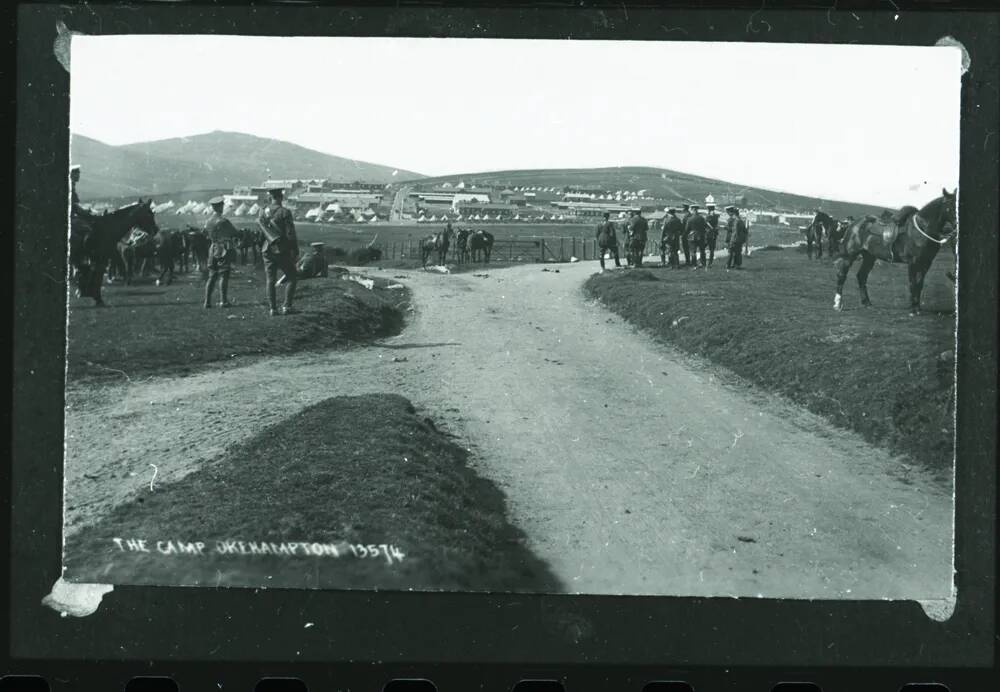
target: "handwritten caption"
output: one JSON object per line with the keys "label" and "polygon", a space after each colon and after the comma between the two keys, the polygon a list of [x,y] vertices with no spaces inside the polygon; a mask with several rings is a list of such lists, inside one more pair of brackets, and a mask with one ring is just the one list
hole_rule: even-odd
{"label": "handwritten caption", "polygon": [[398,546],[390,544],[373,544],[286,542],[262,542],[235,540],[210,541],[199,541],[157,540],[112,538],[119,552],[148,553],[172,556],[203,556],[210,555],[233,556],[247,556],[328,557],[335,558],[348,557],[362,559],[385,559],[388,564],[400,563],[406,556]]}

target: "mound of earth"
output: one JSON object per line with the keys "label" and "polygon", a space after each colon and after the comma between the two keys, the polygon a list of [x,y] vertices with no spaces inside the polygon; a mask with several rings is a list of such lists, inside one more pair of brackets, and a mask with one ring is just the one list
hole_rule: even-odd
{"label": "mound of earth", "polygon": [[[67,352],[69,381],[190,373],[212,365],[244,363],[252,358],[347,346],[399,333],[403,326],[405,309],[411,299],[407,290],[384,290],[389,283],[384,281],[370,289],[351,281],[338,280],[336,271],[328,278],[299,281],[295,304],[300,314],[271,317],[267,308],[262,271],[241,267],[231,279],[229,294],[232,307],[203,309],[204,285],[195,275],[181,277],[171,286],[157,287],[148,282],[128,287],[114,286],[105,291],[110,308],[94,308],[89,300],[74,298],[70,307]],[[278,300],[283,298],[283,288],[278,288]]]}
{"label": "mound of earth", "polygon": [[[67,539],[64,560],[67,581],[110,583],[204,585],[298,588],[359,588],[445,590],[544,591],[562,590],[549,568],[524,545],[525,535],[509,523],[503,494],[494,483],[478,476],[468,465],[468,453],[416,412],[407,398],[389,394],[329,398],[229,449],[223,458],[170,485],[153,488]],[[146,550],[133,550],[141,539]]]}

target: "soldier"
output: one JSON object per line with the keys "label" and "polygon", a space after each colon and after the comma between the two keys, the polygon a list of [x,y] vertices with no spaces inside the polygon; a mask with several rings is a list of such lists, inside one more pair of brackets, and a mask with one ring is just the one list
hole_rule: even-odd
{"label": "soldier", "polygon": [[727,238],[728,250],[727,269],[742,269],[742,257],[743,245],[746,243],[748,235],[746,223],[739,215],[738,211],[735,206],[728,206],[725,211],[729,214],[727,229]]}
{"label": "soldier", "polygon": [[320,242],[314,242],[309,244],[312,249],[311,253],[302,257],[297,264],[298,277],[301,279],[307,279],[328,276],[328,266],[324,251],[324,243]]}
{"label": "soldier", "polygon": [[680,269],[678,256],[680,239],[684,232],[683,224],[676,214],[677,210],[672,207],[666,210],[667,214],[663,227],[661,239],[661,264],[666,266],[667,262],[666,252],[669,250],[669,266],[674,269]]}
{"label": "soldier", "polygon": [[293,301],[298,278],[296,268],[296,262],[299,254],[294,222],[290,211],[282,205],[284,191],[280,188],[271,188],[269,194],[274,206],[270,209],[262,209],[257,220],[265,236],[262,252],[264,260],[267,297],[271,316],[277,315],[276,293],[277,273],[279,269],[283,272],[282,283],[286,283],[285,296],[281,314],[294,314]]}
{"label": "soldier", "polygon": [[92,229],[93,213],[81,205],[76,189],[76,185],[79,180],[81,168],[78,164],[70,167],[71,195],[70,244],[70,262],[75,271],[81,266],[85,253],[85,242]]}
{"label": "soldier", "polygon": [[[684,231],[688,239],[688,245],[691,250],[692,264],[696,267],[706,268],[706,258],[705,253],[706,237],[708,226],[705,218],[698,213],[699,206],[692,204],[690,214],[685,222]],[[694,262],[696,254],[698,257],[697,264]]]}
{"label": "soldier", "polygon": [[[689,241],[686,232],[682,232],[680,239],[685,261],[685,266],[693,266],[693,258],[690,254]],[[682,205],[682,214],[680,219],[685,228],[687,221],[691,214],[690,209],[690,205],[686,203]]]}
{"label": "soldier", "polygon": [[706,244],[708,255],[707,266],[711,267],[713,263],[719,231],[718,227],[720,218],[719,214],[715,210],[715,204],[711,202],[705,204],[709,212],[705,215],[705,219],[708,225],[706,236]]}
{"label": "soldier", "polygon": [[606,251],[612,252],[614,258],[616,267],[621,267],[618,246],[616,229],[614,223],[610,221],[610,212],[603,212],[604,221],[598,225],[596,233],[601,270],[605,270],[604,256]]}
{"label": "soldier", "polygon": [[628,255],[634,257],[633,262],[636,267],[641,267],[647,241],[648,225],[647,221],[641,214],[641,210],[633,210],[628,224],[629,232],[628,230],[629,244],[627,247]]}
{"label": "soldier", "polygon": [[208,269],[209,277],[206,284],[204,303],[204,309],[212,308],[211,302],[216,282],[220,283],[221,298],[219,307],[227,307],[231,305],[228,299],[228,287],[233,259],[236,253],[234,240],[238,235],[237,229],[223,215],[225,200],[221,196],[210,199],[209,203],[214,213],[205,224],[204,232],[210,243],[208,254]]}

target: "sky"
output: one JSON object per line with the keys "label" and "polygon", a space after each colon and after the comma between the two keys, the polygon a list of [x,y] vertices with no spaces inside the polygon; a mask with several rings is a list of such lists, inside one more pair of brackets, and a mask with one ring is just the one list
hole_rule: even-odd
{"label": "sky", "polygon": [[71,51],[71,131],[114,145],[225,130],[284,140],[326,153],[433,175],[516,169],[637,165],[665,168],[762,188],[884,206],[921,205],[958,184],[961,56],[959,48],[742,43],[329,37],[151,36],[73,36]]}

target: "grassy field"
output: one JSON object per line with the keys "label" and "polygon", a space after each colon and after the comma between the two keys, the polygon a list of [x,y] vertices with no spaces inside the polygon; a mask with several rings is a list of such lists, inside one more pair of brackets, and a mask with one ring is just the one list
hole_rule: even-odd
{"label": "grassy field", "polygon": [[830,261],[808,261],[801,249],[780,251],[759,251],[744,260],[743,272],[727,272],[718,264],[710,271],[647,269],[598,275],[587,281],[586,290],[616,312],[664,342],[721,365],[746,382],[780,394],[877,444],[907,455],[946,478],[950,472],[953,454],[953,362],[938,357],[954,348],[954,287],[944,274],[953,267],[951,252],[940,254],[928,276],[923,298],[924,316],[910,318],[905,265],[877,265],[868,280],[874,307],[860,308],[853,270],[845,287],[845,310],[839,314],[832,309],[836,275]]}
{"label": "grassy field", "polygon": [[[366,289],[355,282],[331,278],[299,281],[295,304],[301,314],[269,317],[261,268],[238,267],[231,279],[229,295],[234,307],[203,309],[204,284],[196,274],[185,275],[169,286],[156,287],[150,279],[141,279],[134,286],[109,286],[104,291],[107,308],[95,308],[89,299],[71,298],[68,334],[68,376],[71,381],[152,374],[184,374],[211,365],[238,364],[255,357],[345,346],[396,333],[402,328],[404,307],[409,303],[408,290]],[[282,301],[283,287],[278,287],[278,301]]]}
{"label": "grassy field", "polygon": [[[222,459],[180,480],[116,508],[107,518],[73,536],[66,544],[65,564],[77,581],[149,584],[211,585],[295,588],[350,588],[518,591],[562,591],[554,575],[524,545],[524,535],[508,522],[502,492],[491,482],[476,476],[467,464],[467,452],[416,414],[407,399],[389,394],[330,398],[230,449]],[[277,544],[297,543],[293,556],[254,554],[262,543]],[[145,540],[149,552],[120,549],[113,539]]]}

